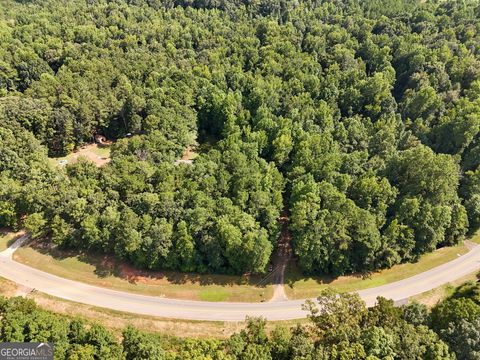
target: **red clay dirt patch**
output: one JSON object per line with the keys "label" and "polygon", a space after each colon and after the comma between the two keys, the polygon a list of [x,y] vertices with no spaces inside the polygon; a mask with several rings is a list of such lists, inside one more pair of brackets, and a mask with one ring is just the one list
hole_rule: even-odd
{"label": "red clay dirt patch", "polygon": [[99,155],[99,149],[103,148],[97,144],[91,144],[82,147],[77,151],[71,155],[71,159],[70,162],[76,162],[79,157],[84,157],[96,164],[99,167],[103,166],[109,162],[110,162],[110,158],[107,156]]}

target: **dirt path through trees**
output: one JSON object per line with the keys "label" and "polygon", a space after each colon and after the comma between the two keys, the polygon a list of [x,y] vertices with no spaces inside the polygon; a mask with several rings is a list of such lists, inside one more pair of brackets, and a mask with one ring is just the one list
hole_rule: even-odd
{"label": "dirt path through trees", "polygon": [[278,242],[278,246],[273,259],[274,269],[274,292],[271,302],[284,301],[288,300],[284,290],[284,276],[285,270],[292,255],[291,242],[292,237],[288,228],[289,220],[289,213],[287,208],[285,207],[279,219],[282,228]]}

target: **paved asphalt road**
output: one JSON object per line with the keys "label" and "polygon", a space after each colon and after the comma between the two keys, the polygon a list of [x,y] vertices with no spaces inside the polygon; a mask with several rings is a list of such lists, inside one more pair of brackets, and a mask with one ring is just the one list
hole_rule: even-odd
{"label": "paved asphalt road", "polygon": [[[178,300],[121,292],[89,285],[58,277],[32,268],[12,260],[12,255],[16,248],[21,245],[21,238],[16,243],[6,250],[0,253],[0,277],[6,278],[26,287],[33,288],[44,293],[61,298],[100,307],[133,313],[170,318],[197,320],[226,321],[243,321],[247,315],[254,316],[263,316],[270,320],[285,320],[305,317],[306,313],[300,308],[304,300],[289,300],[278,302],[250,303],[237,303],[209,302]],[[374,305],[377,295],[399,301],[437,287],[480,269],[480,246],[476,246],[466,254],[452,261],[420,274],[403,280],[386,285],[359,291],[360,296],[365,300],[368,306]]]}

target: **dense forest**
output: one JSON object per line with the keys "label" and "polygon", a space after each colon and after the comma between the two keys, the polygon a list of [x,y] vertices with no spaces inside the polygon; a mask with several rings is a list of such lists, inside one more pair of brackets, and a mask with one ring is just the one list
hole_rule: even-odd
{"label": "dense forest", "polygon": [[423,305],[413,303],[396,308],[391,301],[379,297],[377,306],[367,309],[356,293],[339,295],[326,291],[318,298],[320,306],[306,305],[311,312],[307,323],[291,327],[278,325],[268,334],[265,320],[256,318],[247,319],[246,329],[225,339],[178,339],[158,334],[143,333],[129,325],[119,337],[100,325],[56,315],[38,308],[33,301],[21,298],[0,299],[0,341],[16,341],[55,342],[55,359],[84,360],[186,360],[376,360],[479,360],[480,354],[480,283],[467,283],[454,291],[453,295],[439,303],[430,311]]}
{"label": "dense forest", "polygon": [[[288,207],[294,252],[304,272],[339,274],[383,268],[412,260],[439,247],[455,244],[480,225],[480,3],[472,0],[424,1],[369,0],[63,0],[0,0],[0,227],[26,227],[34,237],[43,237],[61,247],[106,252],[144,268],[203,272],[240,273],[265,271],[279,234],[278,216]],[[89,142],[99,133],[114,141],[111,162],[100,169],[85,160],[59,168],[49,163],[48,156],[64,155]],[[176,164],[187,147],[196,148],[199,154],[192,164]],[[303,349],[319,349],[298,330],[293,337]],[[385,333],[380,326],[368,341],[395,340],[395,335]],[[437,335],[418,325],[423,341],[429,342]],[[398,319],[404,327],[415,327]],[[267,341],[254,335],[254,341]]]}

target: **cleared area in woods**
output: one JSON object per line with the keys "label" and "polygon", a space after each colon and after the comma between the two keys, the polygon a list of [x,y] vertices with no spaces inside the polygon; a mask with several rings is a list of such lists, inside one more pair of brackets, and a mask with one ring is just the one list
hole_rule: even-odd
{"label": "cleared area in woods", "polygon": [[110,160],[110,146],[108,145],[89,144],[81,147],[76,151],[71,153],[66,156],[62,157],[50,158],[51,163],[56,166],[66,166],[64,165],[75,163],[79,158],[83,157],[94,163],[96,166],[100,167],[106,165]]}

